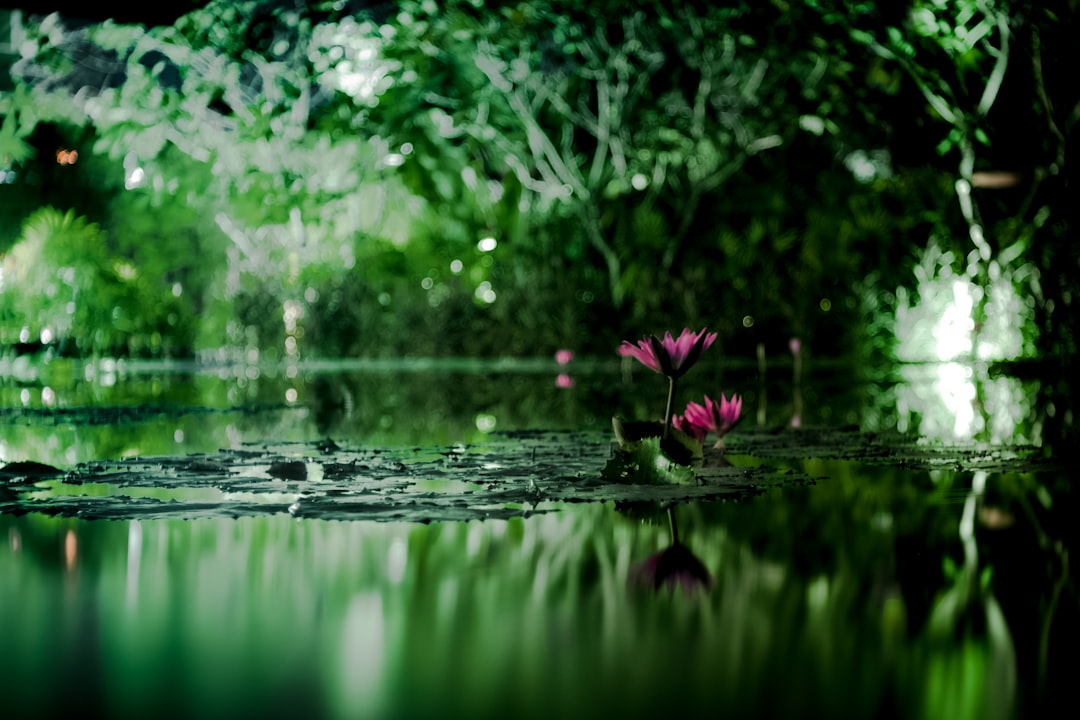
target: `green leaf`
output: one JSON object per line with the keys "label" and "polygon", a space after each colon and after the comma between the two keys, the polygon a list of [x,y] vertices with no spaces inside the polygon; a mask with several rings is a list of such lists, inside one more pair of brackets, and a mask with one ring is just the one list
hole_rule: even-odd
{"label": "green leaf", "polygon": [[604,467],[602,474],[607,481],[628,484],[697,485],[696,475],[692,466],[675,463],[660,449],[660,438],[655,436],[636,441],[620,447]]}
{"label": "green leaf", "polygon": [[35,155],[34,148],[22,140],[29,132],[28,128],[20,126],[14,113],[10,113],[4,117],[0,129],[0,159],[7,158],[13,164],[21,164]]}

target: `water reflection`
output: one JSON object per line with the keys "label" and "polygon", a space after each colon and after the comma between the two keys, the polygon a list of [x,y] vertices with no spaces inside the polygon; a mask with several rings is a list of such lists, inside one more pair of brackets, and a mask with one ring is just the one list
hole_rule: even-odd
{"label": "water reflection", "polygon": [[[1036,577],[998,604],[997,576],[988,577],[977,511],[993,492],[997,506],[1009,507],[1007,478],[985,473],[969,476],[877,470],[833,461],[814,468],[830,477],[812,488],[779,490],[737,502],[679,505],[672,512],[595,504],[566,506],[558,513],[486,522],[415,524],[296,520],[283,515],[228,521],[87,521],[1,516],[0,584],[20,591],[0,595],[0,612],[21,622],[0,624],[0,671],[9,684],[4,707],[16,716],[58,714],[69,696],[114,718],[158,714],[166,697],[179,715],[215,717],[291,712],[324,717],[536,717],[655,712],[714,713],[718,706],[740,716],[1010,717],[1020,699],[1017,665],[1031,663],[1030,630],[1015,612],[1017,592],[1031,602],[1051,596],[1056,578]],[[930,505],[911,491],[919,485],[955,488]],[[1058,641],[1049,657],[1066,660],[1074,651]],[[958,541],[961,552],[954,571],[942,571]],[[626,593],[644,579],[661,593]],[[1075,623],[1074,601],[1060,606],[1060,617]],[[999,556],[994,564],[1006,578],[1015,563]],[[77,543],[76,572],[69,572],[69,545]]]}
{"label": "water reflection", "polygon": [[[975,534],[977,511],[986,489],[987,473],[979,471],[973,474],[971,489],[965,499],[958,532],[963,551],[962,563],[947,565],[946,587],[936,595],[925,631],[928,643],[939,651],[930,661],[933,672],[927,686],[925,698],[926,707],[949,712],[950,717],[993,718],[1009,718],[1014,716],[1017,702],[1017,658],[1007,621],[990,584],[990,568],[981,566],[977,539]],[[970,682],[971,677],[982,679],[977,683]]]}
{"label": "water reflection", "polygon": [[900,366],[900,374],[905,382],[896,389],[897,429],[903,432],[915,432],[922,436],[950,441],[979,440],[992,443],[1026,443],[1040,441],[1038,426],[1030,423],[1025,429],[1024,424],[1035,416],[1034,400],[1018,378],[1002,376],[991,377],[988,366],[948,362]]}
{"label": "water reflection", "polygon": [[712,585],[712,576],[698,557],[684,544],[680,541],[674,506],[668,506],[667,513],[670,529],[670,541],[665,548],[652,554],[642,562],[636,564],[631,568],[628,579],[631,586],[637,586],[655,590],[667,589],[672,595],[677,591],[693,594],[700,591],[708,591]]}
{"label": "water reflection", "polygon": [[[767,454],[767,439],[847,420],[871,430],[918,430],[927,440],[1042,441],[1042,422],[1067,412],[1071,390],[1040,380],[1003,377],[976,363],[912,364],[897,384],[858,385],[850,372],[824,373],[792,346],[792,372],[769,373],[769,405],[755,369],[705,367],[686,383],[691,394],[731,387],[762,414],[760,426],[737,431],[722,465],[701,472],[742,473],[768,461],[811,481],[727,494],[728,502],[689,504],[646,514],[611,505],[545,502],[550,513],[529,517],[530,502],[502,508],[509,520],[417,523],[325,522],[284,510],[300,493],[258,496],[281,511],[240,520],[81,520],[0,514],[0,615],[20,621],[0,624],[0,676],[8,683],[4,717],[45,716],[97,708],[114,717],[159,715],[165,702],[178,714],[217,717],[256,713],[335,717],[598,715],[687,712],[777,716],[1006,717],[1044,709],[1068,687],[1060,677],[1076,658],[1071,636],[1080,615],[1067,564],[1076,499],[1065,473],[1000,471],[991,452],[973,473],[932,461],[930,470],[814,458],[778,460]],[[54,362],[0,381],[6,422],[0,429],[0,457],[67,464],[103,458],[250,448],[251,440],[314,442],[329,435],[370,447],[494,442],[482,427],[608,429],[612,413],[645,418],[654,404],[651,382],[638,398],[638,378],[620,378],[618,367],[573,360],[573,387],[559,389],[551,380],[568,367],[549,358],[532,366],[480,373],[467,367],[350,369],[300,365],[294,378],[272,369],[172,372]],[[321,466],[305,463],[258,470],[271,481],[325,484]],[[220,500],[223,490],[204,488],[158,500]],[[417,492],[468,494],[475,486],[432,483]],[[471,481],[505,475],[505,467],[476,466]],[[20,485],[0,505],[31,496]],[[461,463],[465,451],[437,457],[446,464]],[[40,401],[45,386],[56,393],[52,407]],[[287,388],[297,389],[297,404],[282,403]],[[64,491],[100,493],[90,482]],[[626,592],[642,583],[661,592]],[[536,496],[552,485],[540,476]],[[146,498],[165,489],[141,488]]]}

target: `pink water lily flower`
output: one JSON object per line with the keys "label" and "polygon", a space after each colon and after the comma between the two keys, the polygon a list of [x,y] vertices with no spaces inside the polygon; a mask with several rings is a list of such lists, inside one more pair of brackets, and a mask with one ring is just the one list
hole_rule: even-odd
{"label": "pink water lily flower", "polygon": [[708,333],[706,328],[696,333],[686,327],[677,338],[673,338],[670,332],[666,332],[662,340],[650,335],[635,344],[625,340],[618,349],[619,355],[633,357],[652,370],[673,379],[677,379],[687,372],[697,361],[703,351],[713,344],[717,337],[717,333]]}
{"label": "pink water lily flower", "polygon": [[715,403],[706,395],[704,406],[695,402],[688,403],[684,416],[685,422],[700,431],[702,436],[709,432],[715,433],[720,439],[735,426],[740,419],[742,403],[742,398],[734,393],[730,400],[722,394],[720,403]]}
{"label": "pink water lily flower", "polygon": [[684,416],[672,415],[671,420],[671,425],[677,430],[695,439],[699,442],[703,442],[707,434],[707,430],[688,421]]}

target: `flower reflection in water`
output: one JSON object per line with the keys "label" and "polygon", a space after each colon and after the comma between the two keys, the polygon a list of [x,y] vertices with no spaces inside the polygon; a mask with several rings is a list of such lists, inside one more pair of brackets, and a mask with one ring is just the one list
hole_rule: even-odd
{"label": "flower reflection in water", "polygon": [[679,540],[678,529],[673,507],[668,507],[668,512],[672,541],[670,546],[651,555],[642,562],[631,567],[628,576],[628,586],[659,590],[666,587],[672,596],[677,588],[689,595],[696,595],[699,591],[708,592],[712,585],[712,577],[704,565],[690,549]]}

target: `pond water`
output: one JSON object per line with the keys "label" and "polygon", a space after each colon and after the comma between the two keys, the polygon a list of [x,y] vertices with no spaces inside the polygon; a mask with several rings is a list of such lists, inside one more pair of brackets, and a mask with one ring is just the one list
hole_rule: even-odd
{"label": "pond water", "polygon": [[662,378],[615,363],[519,361],[490,364],[418,360],[401,363],[310,364],[281,367],[9,361],[0,388],[0,461],[0,648],[3,718],[93,714],[111,717],[526,717],[669,714],[792,717],[1015,717],[1041,711],[1064,696],[1063,677],[1076,659],[1078,602],[1068,565],[1076,506],[1069,469],[1055,454],[1038,381],[996,377],[981,367],[910,366],[887,380],[823,364],[796,378],[791,367],[699,369],[679,394],[737,392],[744,396],[744,421],[683,485],[615,483],[612,414],[641,418],[659,415],[666,390]]}

